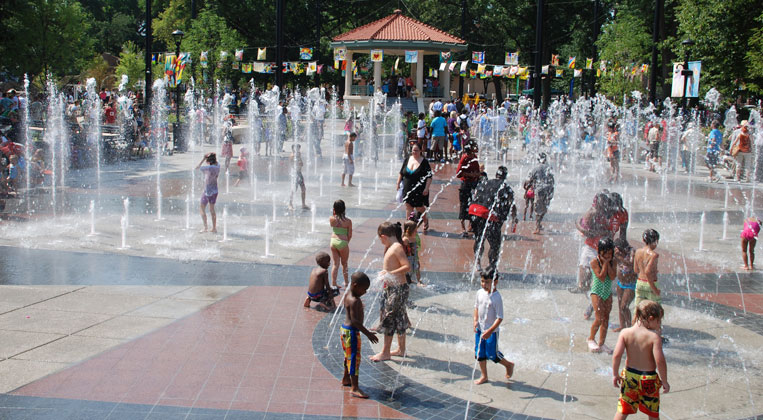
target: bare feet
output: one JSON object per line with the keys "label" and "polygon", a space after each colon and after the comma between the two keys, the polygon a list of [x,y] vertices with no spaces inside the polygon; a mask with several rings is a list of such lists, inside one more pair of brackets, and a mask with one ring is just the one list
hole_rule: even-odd
{"label": "bare feet", "polygon": [[515,365],[513,362],[508,362],[509,364],[506,368],[506,379],[510,379],[513,375],[513,373]]}
{"label": "bare feet", "polygon": [[740,266],[740,270],[744,270],[748,271],[749,269],[750,268],[746,265],[742,265],[744,266]]}
{"label": "bare feet", "polygon": [[306,206],[307,205],[302,205],[302,210],[310,210],[310,207]]}
{"label": "bare feet", "polygon": [[217,233],[217,229],[215,228],[214,228],[209,232],[213,233]]}
{"label": "bare feet", "polygon": [[363,392],[362,390],[358,389],[359,390],[352,391],[350,392],[351,396],[359,398],[366,399],[368,398],[368,395]]}
{"label": "bare feet", "polygon": [[618,328],[614,328],[613,331],[614,332],[619,332],[624,329],[621,327],[616,327]]}
{"label": "bare feet", "polygon": [[341,187],[345,187],[346,186],[343,182],[341,185]]}
{"label": "bare feet", "polygon": [[390,360],[391,358],[390,354],[387,354],[379,353],[375,355],[370,357],[370,360],[374,362],[378,362]]}
{"label": "bare feet", "polygon": [[488,381],[487,377],[482,377],[481,375],[481,377],[474,381],[475,386],[476,385],[480,385],[488,382]]}
{"label": "bare feet", "polygon": [[348,186],[351,187],[355,187],[355,184],[349,183],[348,182]]}
{"label": "bare feet", "polygon": [[536,229],[533,233],[533,234],[538,235],[542,234],[540,233],[542,232],[538,229]]}
{"label": "bare feet", "polygon": [[205,227],[205,228],[199,231],[199,233],[204,233],[208,231],[208,228]]}
{"label": "bare feet", "polygon": [[351,386],[351,381],[348,379],[344,379],[341,381],[341,385],[344,387],[348,387]]}
{"label": "bare feet", "polygon": [[398,349],[391,352],[390,351],[390,356],[404,356],[405,352],[405,350]]}

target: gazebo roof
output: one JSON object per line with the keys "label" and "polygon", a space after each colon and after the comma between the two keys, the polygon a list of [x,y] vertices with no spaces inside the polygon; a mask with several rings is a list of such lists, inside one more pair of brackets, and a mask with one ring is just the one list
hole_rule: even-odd
{"label": "gazebo roof", "polygon": [[332,47],[341,46],[365,48],[423,48],[439,50],[465,50],[467,45],[465,41],[424,23],[403,15],[400,10],[396,10],[393,14],[381,19],[359,27],[333,38]]}

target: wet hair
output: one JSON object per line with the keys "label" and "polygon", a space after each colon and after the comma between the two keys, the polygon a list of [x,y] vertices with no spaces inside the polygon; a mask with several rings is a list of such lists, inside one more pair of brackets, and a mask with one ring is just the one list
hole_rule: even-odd
{"label": "wet hair", "polygon": [[497,280],[499,277],[494,269],[490,269],[479,270],[479,274],[481,278],[481,279],[490,280]]}
{"label": "wet hair", "polygon": [[216,165],[217,163],[216,153],[210,153],[206,158],[207,163],[208,163],[211,165]]}
{"label": "wet hair", "polygon": [[546,163],[547,159],[547,156],[545,152],[540,152],[537,159],[539,163]]}
{"label": "wet hair", "polygon": [[418,116],[419,119],[423,119],[425,118],[425,114],[423,113],[419,113]]}
{"label": "wet hair", "polygon": [[335,214],[338,219],[342,220],[346,219],[346,215],[345,214],[346,210],[346,206],[343,200],[339,199],[334,202],[333,206],[333,210]]}
{"label": "wet hair", "polygon": [[647,229],[643,232],[642,237],[642,239],[646,245],[649,245],[658,241],[659,241],[660,237],[658,232],[656,230],[652,229]]}
{"label": "wet hair", "polygon": [[613,209],[618,211],[623,209],[623,201],[622,197],[619,193],[615,192],[610,192],[609,197],[610,203]]}
{"label": "wet hair", "polygon": [[619,238],[614,241],[614,246],[618,249],[622,251],[626,251],[630,249],[631,247],[630,243],[625,239],[623,238]]}
{"label": "wet hair", "polygon": [[636,305],[635,313],[633,321],[634,324],[639,321],[647,321],[651,317],[660,320],[664,315],[664,310],[660,304],[656,302],[649,300],[644,299]]}
{"label": "wet hair", "polygon": [[350,133],[349,134],[349,138],[355,138],[357,137],[357,133],[353,132],[352,132]]}
{"label": "wet hair", "polygon": [[602,208],[606,208],[610,207],[610,198],[607,192],[603,191],[596,194],[593,201],[593,206],[597,207],[601,206]]}
{"label": "wet hair", "polygon": [[406,220],[403,225],[404,233],[407,235],[412,235],[418,225],[416,221],[412,220]]}
{"label": "wet hair", "polygon": [[597,250],[599,255],[600,255],[609,251],[613,251],[614,249],[614,242],[612,238],[604,237],[599,240],[597,246]]}
{"label": "wet hair", "polygon": [[325,265],[320,262],[322,261],[326,262],[325,266],[327,267],[330,264],[331,258],[327,253],[321,251],[321,252],[316,253],[315,258],[316,262],[319,266],[324,267],[324,266]]}
{"label": "wet hair", "polygon": [[504,166],[499,166],[496,173],[496,178],[499,179],[506,179],[506,178],[508,171],[506,167]]}
{"label": "wet hair", "polygon": [[359,271],[355,271],[351,276],[351,283],[353,286],[357,285],[362,287],[366,287],[366,288],[370,286],[370,280],[367,275],[363,272]]}
{"label": "wet hair", "polygon": [[398,242],[402,243],[402,227],[401,222],[393,223],[387,221],[380,224],[377,230],[377,234],[386,236],[392,238],[392,237],[396,238]]}

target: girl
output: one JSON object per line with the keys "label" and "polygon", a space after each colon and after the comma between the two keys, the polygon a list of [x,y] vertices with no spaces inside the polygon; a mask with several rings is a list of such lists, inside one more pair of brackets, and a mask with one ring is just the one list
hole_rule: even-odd
{"label": "girl", "polygon": [[349,285],[348,280],[348,270],[349,242],[352,236],[352,221],[345,216],[346,207],[343,200],[336,200],[333,205],[333,214],[329,219],[330,225],[332,229],[332,234],[330,242],[330,248],[333,256],[332,277],[332,287],[338,288],[337,281],[339,265],[341,264],[345,286]]}
{"label": "girl", "polygon": [[[609,321],[609,317],[612,305],[611,284],[612,279],[616,277],[617,273],[614,262],[614,243],[611,238],[601,238],[598,243],[598,256],[590,262],[592,274],[591,298],[593,306],[595,310],[595,319],[591,327],[590,334],[588,340],[588,347],[591,352],[606,352],[611,354],[612,350],[605,343]],[[599,332],[599,343],[597,344],[595,340],[595,336],[597,329]]]}
{"label": "girl", "polygon": [[525,205],[523,217],[523,221],[526,220],[527,212],[529,206],[530,212],[530,221],[533,218],[535,193],[532,184],[528,179],[523,183],[523,187],[525,190],[525,196],[524,194],[525,201]]}
{"label": "girl", "polygon": [[418,253],[420,245],[420,239],[417,233],[417,223],[414,219],[414,214],[410,219],[404,223],[404,232],[402,238],[402,242],[405,249],[407,258],[411,268],[408,274],[406,276],[409,284],[412,282],[412,277],[415,275],[418,284],[422,284],[420,270]]}
{"label": "girl", "polygon": [[232,131],[233,123],[232,119],[228,118],[225,122],[223,128],[223,141],[221,149],[221,155],[225,160],[225,170],[227,173],[233,155],[233,151],[232,147],[233,143],[233,138]]}
{"label": "girl", "polygon": [[[756,216],[745,219],[742,232],[740,236],[741,240],[743,263],[743,269],[748,270],[754,270],[754,249],[760,229],[760,221]],[[749,265],[748,262],[748,253],[749,255]]]}
{"label": "girl", "polygon": [[620,326],[612,331],[618,332],[631,326],[631,320],[629,306],[635,296],[636,280],[637,276],[633,268],[633,262],[635,250],[625,239],[620,238],[615,241],[615,257],[617,265],[617,291],[618,303]]}
{"label": "girl", "polygon": [[237,163],[239,169],[238,176],[233,186],[236,187],[240,184],[242,180],[246,180],[249,174],[248,163],[248,150],[243,146],[240,150],[240,154]]}
{"label": "girl", "polygon": [[[215,207],[218,191],[217,179],[220,171],[220,167],[216,159],[215,153],[207,153],[198,164],[196,168],[201,170],[204,176],[204,191],[201,196],[200,207],[200,211],[204,227],[201,232],[207,232],[208,228],[206,212],[206,206],[209,204],[212,223],[212,228],[211,232],[216,233],[216,216]],[[209,164],[206,166],[201,166],[205,161]]]}

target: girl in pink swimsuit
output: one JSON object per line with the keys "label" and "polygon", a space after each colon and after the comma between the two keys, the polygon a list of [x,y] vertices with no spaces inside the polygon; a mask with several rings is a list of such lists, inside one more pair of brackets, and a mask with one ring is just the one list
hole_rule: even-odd
{"label": "girl in pink swimsuit", "polygon": [[[754,270],[754,249],[760,229],[760,220],[755,217],[749,217],[744,222],[743,229],[740,236],[741,240],[743,263],[743,268],[746,270]],[[749,255],[749,265],[748,262],[748,253]]]}

